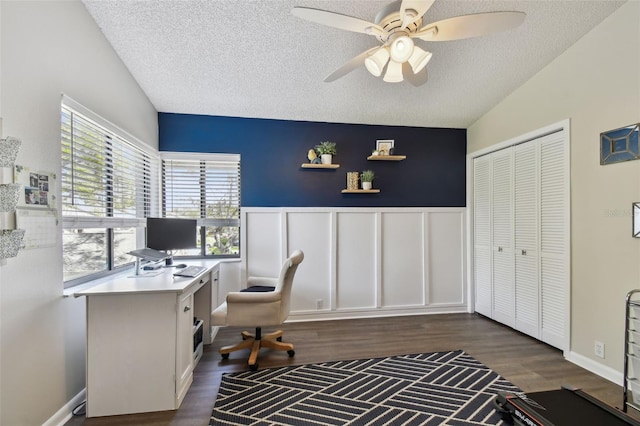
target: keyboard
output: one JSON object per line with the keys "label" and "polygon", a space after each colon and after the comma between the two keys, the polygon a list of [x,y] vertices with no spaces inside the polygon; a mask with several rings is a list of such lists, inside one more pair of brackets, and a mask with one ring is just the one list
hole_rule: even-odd
{"label": "keyboard", "polygon": [[197,266],[188,266],[183,269],[174,273],[173,275],[175,276],[190,277],[194,277],[198,275],[206,269],[205,267]]}

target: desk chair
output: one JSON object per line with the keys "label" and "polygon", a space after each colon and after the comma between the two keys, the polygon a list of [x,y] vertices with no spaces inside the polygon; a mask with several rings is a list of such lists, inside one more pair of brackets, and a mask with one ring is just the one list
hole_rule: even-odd
{"label": "desk chair", "polygon": [[282,330],[262,335],[262,327],[281,325],[287,318],[290,311],[290,303],[291,289],[295,273],[304,256],[302,251],[296,249],[284,263],[278,278],[256,277],[249,277],[247,281],[247,288],[240,292],[231,292],[227,294],[226,301],[212,312],[211,316],[212,324],[222,326],[244,326],[255,327],[255,335],[245,331],[241,333],[243,341],[235,345],[222,347],[219,352],[224,359],[228,359],[230,353],[239,350],[251,348],[251,352],[248,361],[249,368],[254,371],[258,369],[257,356],[262,347],[278,350],[286,350],[289,356],[293,357],[295,353],[293,344],[282,342]]}

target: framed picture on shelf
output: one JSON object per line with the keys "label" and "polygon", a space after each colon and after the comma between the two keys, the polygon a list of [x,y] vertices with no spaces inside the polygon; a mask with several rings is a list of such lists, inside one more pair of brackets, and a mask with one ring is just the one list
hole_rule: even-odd
{"label": "framed picture on shelf", "polygon": [[394,140],[377,140],[376,143],[376,151],[378,151],[380,156],[381,155],[390,155],[390,151],[394,148]]}

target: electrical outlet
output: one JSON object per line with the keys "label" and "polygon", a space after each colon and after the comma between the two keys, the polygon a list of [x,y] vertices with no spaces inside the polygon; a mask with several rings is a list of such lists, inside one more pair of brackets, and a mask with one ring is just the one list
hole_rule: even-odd
{"label": "electrical outlet", "polygon": [[316,302],[316,309],[319,310],[323,308],[323,300],[321,299],[317,299]]}
{"label": "electrical outlet", "polygon": [[604,358],[605,358],[605,346],[604,342],[594,341],[594,353],[597,357]]}

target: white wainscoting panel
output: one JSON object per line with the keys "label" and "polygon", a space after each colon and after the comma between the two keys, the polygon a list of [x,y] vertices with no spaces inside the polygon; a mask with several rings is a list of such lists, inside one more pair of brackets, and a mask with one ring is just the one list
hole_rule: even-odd
{"label": "white wainscoting panel", "polygon": [[[331,224],[333,212],[286,212],[286,225],[287,233],[286,240],[288,244],[287,255],[297,249],[304,250],[304,262],[298,267],[295,278],[295,291],[292,291],[292,311],[305,311],[329,309],[331,297],[331,285],[333,273],[332,269],[332,228]],[[321,301],[319,309],[316,301]]]}
{"label": "white wainscoting panel", "polygon": [[[282,249],[283,241],[283,230],[281,226],[281,212],[274,211],[258,214],[246,215],[246,219],[242,225],[242,230],[252,237],[243,241],[244,250],[242,256],[246,258],[251,266],[250,275],[257,276],[278,276],[282,265],[283,257]],[[244,280],[247,275],[243,275]]]}
{"label": "white wainscoting panel", "polygon": [[382,220],[382,306],[388,307],[424,305],[426,301],[424,289],[425,255],[424,245],[425,241],[423,217],[423,212],[383,212]]}
{"label": "white wainscoting panel", "polygon": [[430,212],[428,216],[428,239],[429,243],[428,250],[429,267],[428,282],[440,285],[429,285],[428,301],[430,305],[464,304],[466,273],[464,269],[466,264],[464,257],[464,241],[465,235],[463,234],[464,216],[463,212],[455,213],[446,213]]}
{"label": "white wainscoting panel", "polygon": [[377,214],[373,212],[339,212],[337,216],[337,276],[335,305],[337,309],[374,309],[377,305],[377,273],[378,265],[376,253],[377,240],[376,223]]}
{"label": "white wainscoting panel", "polygon": [[304,250],[305,258],[297,271],[292,292],[291,321],[457,312],[467,312],[467,287],[465,267],[465,208],[337,208],[329,207],[307,208],[253,208],[242,208],[241,238],[242,243],[241,277],[256,275],[277,276],[283,260],[295,249]]}
{"label": "white wainscoting panel", "polygon": [[211,307],[214,308],[226,301],[226,294],[229,292],[234,292],[239,291],[243,288],[241,276],[241,269],[242,265],[240,259],[236,260],[226,260],[221,262],[219,270],[219,276],[217,286],[217,293],[214,295],[217,302],[218,303]]}

